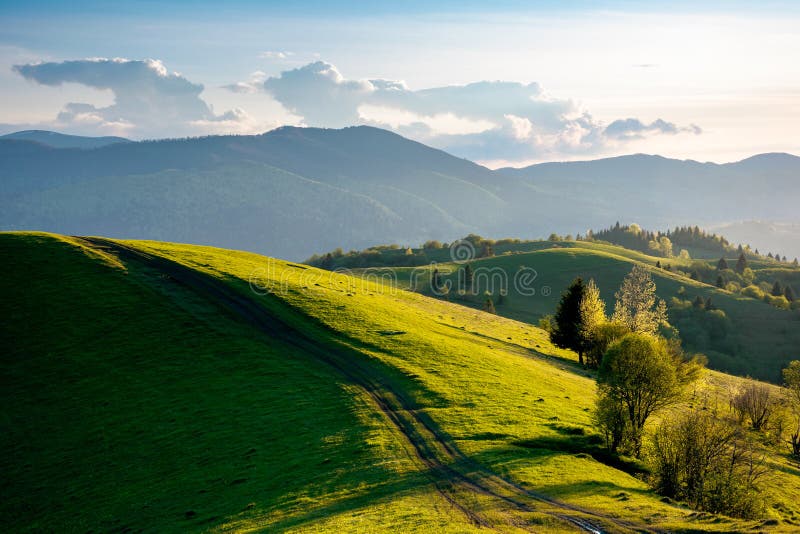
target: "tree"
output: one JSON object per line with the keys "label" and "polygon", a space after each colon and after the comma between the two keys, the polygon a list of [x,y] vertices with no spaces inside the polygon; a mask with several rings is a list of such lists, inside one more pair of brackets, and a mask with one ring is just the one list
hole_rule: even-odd
{"label": "tree", "polygon": [[598,327],[606,322],[605,305],[604,301],[601,299],[599,289],[592,278],[584,287],[580,305],[580,316],[579,333],[581,349],[579,353],[581,360],[583,354],[591,350],[595,343],[595,339]]}
{"label": "tree", "polygon": [[740,254],[735,267],[735,271],[740,274],[743,274],[745,270],[748,266],[746,258],[744,252],[740,252]]}
{"label": "tree", "polygon": [[606,321],[596,326],[593,333],[590,346],[586,350],[584,357],[587,365],[592,368],[599,368],[605,353],[612,344],[623,337],[630,332],[627,326],[622,323],[613,321]]}
{"label": "tree", "polygon": [[579,362],[583,365],[583,352],[584,348],[581,335],[581,304],[584,293],[584,286],[581,278],[576,278],[563,294],[554,316],[552,330],[550,334],[550,339],[556,346],[576,351],[579,356]]}
{"label": "tree", "polygon": [[704,309],[705,307],[705,302],[702,296],[698,295],[693,302],[693,307],[697,309]]}
{"label": "tree", "polygon": [[784,293],[783,289],[780,284],[780,282],[776,280],[773,285],[771,292],[772,296],[782,296]]}
{"label": "tree", "polygon": [[723,271],[722,270],[728,269],[728,265],[726,259],[723,257],[721,257],[717,265],[717,270]]}
{"label": "tree", "polygon": [[321,268],[326,270],[330,270],[332,269],[334,264],[334,260],[332,255],[331,253],[327,253],[323,258],[320,265]]}
{"label": "tree", "polygon": [[795,421],[793,432],[790,436],[789,442],[792,448],[792,453],[795,458],[800,458],[800,360],[792,360],[789,364],[782,372],[787,393],[787,397],[793,413]]}
{"label": "tree", "polygon": [[496,314],[496,312],[493,300],[492,300],[491,296],[487,296],[484,306],[484,311],[488,313],[495,314]]}
{"label": "tree", "polygon": [[432,289],[435,293],[440,289],[441,285],[441,277],[438,268],[435,268],[432,274],[431,281]]}
{"label": "tree", "polygon": [[634,265],[631,271],[625,278],[619,290],[615,293],[616,301],[614,313],[611,319],[623,323],[633,332],[641,332],[654,334],[658,330],[659,326],[667,322],[666,307],[662,300],[656,298],[656,286],[648,270],[642,266]]}
{"label": "tree", "polygon": [[633,454],[640,458],[643,429],[648,419],[653,413],[677,402],[680,398],[684,387],[696,378],[700,368],[696,362],[683,362],[666,340],[647,334],[634,332],[626,335],[611,345],[604,356],[599,370],[598,379],[601,397],[608,397],[601,402],[615,402],[622,406],[630,427]]}
{"label": "tree", "polygon": [[751,425],[754,430],[759,431],[765,428],[769,421],[774,411],[775,403],[768,386],[754,382],[749,382],[731,401],[731,407],[738,417],[741,424],[746,418],[750,420]]}
{"label": "tree", "polygon": [[[661,236],[656,239],[654,239],[648,242],[648,248],[654,251],[659,253],[663,256],[668,258],[673,256],[673,246],[672,242],[667,236]],[[639,232],[634,235],[638,235]]]}
{"label": "tree", "polygon": [[690,260],[691,258],[689,252],[685,249],[681,249],[681,250],[679,254],[679,258],[683,260]]}
{"label": "tree", "polygon": [[791,286],[787,285],[786,284],[784,291],[784,295],[785,297],[790,303],[794,301],[796,298],[795,294]]}
{"label": "tree", "polygon": [[725,284],[724,280],[722,276],[723,275],[718,275],[716,281],[716,287],[720,288],[724,288]]}
{"label": "tree", "polygon": [[460,276],[460,286],[462,290],[471,289],[473,284],[474,278],[474,273],[471,266],[468,262],[459,272]]}
{"label": "tree", "polygon": [[623,405],[611,397],[604,395],[600,395],[597,400],[593,414],[593,418],[596,426],[605,439],[606,446],[610,452],[617,453],[621,446],[627,444],[631,438],[630,424]]}

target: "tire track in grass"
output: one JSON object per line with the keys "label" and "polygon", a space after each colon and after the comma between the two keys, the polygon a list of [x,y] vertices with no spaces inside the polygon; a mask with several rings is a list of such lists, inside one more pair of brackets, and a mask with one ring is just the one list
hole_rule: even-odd
{"label": "tire track in grass", "polygon": [[[115,253],[122,259],[138,262],[172,278],[177,283],[224,308],[262,332],[293,346],[329,365],[363,391],[374,404],[405,438],[417,461],[424,465],[437,491],[476,526],[501,529],[505,526],[531,530],[535,529],[519,513],[544,513],[583,532],[600,533],[609,531],[626,532],[658,532],[652,528],[625,521],[584,508],[567,504],[527,489],[489,470],[462,453],[449,437],[442,432],[428,416],[418,412],[416,406],[386,380],[376,376],[376,370],[365,362],[363,354],[340,342],[324,346],[260,304],[257,297],[243,294],[224,281],[164,257],[148,253],[112,240],[93,237],[79,237],[87,246]],[[501,524],[470,506],[477,496],[494,500],[505,521]],[[301,320],[308,318],[287,306],[287,313],[296,313]]]}

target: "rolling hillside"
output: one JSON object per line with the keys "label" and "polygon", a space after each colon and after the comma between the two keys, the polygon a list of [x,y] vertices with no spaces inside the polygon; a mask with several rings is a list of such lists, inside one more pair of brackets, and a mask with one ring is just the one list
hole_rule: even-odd
{"label": "rolling hillside", "polygon": [[[489,292],[499,315],[535,325],[545,315],[554,313],[562,291],[577,277],[596,280],[609,313],[613,311],[615,293],[625,276],[636,262],[650,266],[660,297],[667,302],[672,324],[677,327],[687,349],[706,354],[711,367],[725,372],[779,382],[781,369],[790,361],[797,358],[797,347],[800,343],[799,314],[797,310],[778,309],[762,301],[696,281],[676,272],[680,268],[690,272],[698,263],[714,270],[717,261],[669,259],[655,257],[609,244],[581,241],[557,242],[538,241],[502,244],[495,247],[496,256],[469,262],[475,273],[475,286],[459,294],[458,269],[464,267],[452,262],[449,249],[415,250],[415,254],[425,253],[425,262],[419,267],[384,267],[352,270],[356,274],[370,278],[392,279],[402,287],[431,295],[430,278],[433,268],[439,269],[443,281],[449,281],[452,289],[446,299],[482,310]],[[764,260],[750,260],[756,282],[771,285],[775,280],[797,286],[800,281],[800,268]],[[676,298],[683,306],[699,297],[710,300],[718,311],[711,313],[701,310],[680,310]],[[381,255],[381,265],[401,264],[406,256],[404,250],[384,250]],[[515,275],[522,270],[528,270],[526,281],[535,294],[521,293],[514,285]],[[672,272],[656,268],[657,262],[674,267]],[[734,253],[727,259],[733,266],[737,260]],[[501,290],[507,293],[500,299]]]}
{"label": "rolling hillside", "polygon": [[[615,463],[601,454],[589,411],[594,401],[594,380],[575,364],[574,354],[551,347],[544,332],[526,324],[375,283],[244,252],[155,242],[129,242],[28,233],[0,233],[0,291],[3,295],[2,424],[0,447],[4,476],[1,514],[10,530],[309,531],[407,531],[413,529],[461,532],[491,527],[503,531],[724,531],[769,528],[789,531],[800,522],[800,473],[780,453],[769,456],[775,479],[765,490],[774,503],[767,522],[739,521],[698,513],[658,498],[636,474],[636,465]],[[700,388],[708,403],[737,385],[737,379],[709,371]]]}
{"label": "rolling hillside", "polygon": [[[492,170],[380,129],[363,126],[339,129],[283,127],[257,136],[227,136],[105,144],[56,137],[48,146],[46,132],[0,140],[0,230],[43,230],[69,234],[100,233],[130,238],[180,241],[242,249],[300,260],[318,251],[336,248],[357,249],[381,243],[419,244],[429,239],[450,240],[469,233],[540,238],[552,232],[576,234],[621,220],[656,227],[690,224],[711,225],[746,219],[797,221],[795,200],[800,194],[796,177],[800,171],[800,159],[786,154],[769,154],[726,165],[673,160],[654,156],[639,155],[585,162],[541,164],[523,169]],[[800,257],[800,251],[788,248],[780,253]],[[755,237],[752,246],[764,248]]]}

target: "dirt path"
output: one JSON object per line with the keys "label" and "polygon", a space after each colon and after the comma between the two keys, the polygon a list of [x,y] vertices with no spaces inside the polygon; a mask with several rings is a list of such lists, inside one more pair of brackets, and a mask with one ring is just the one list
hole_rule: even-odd
{"label": "dirt path", "polygon": [[[581,531],[594,533],[609,532],[655,532],[652,528],[627,522],[583,508],[567,504],[529,490],[492,472],[463,454],[446,434],[440,430],[430,418],[418,411],[416,406],[367,362],[364,355],[342,343],[321,345],[315,340],[271,312],[259,303],[261,296],[241,293],[221,280],[170,260],[107,239],[82,237],[82,241],[88,246],[114,253],[123,260],[137,262],[168,276],[186,288],[224,308],[261,331],[299,349],[334,368],[353,384],[361,388],[373,403],[405,438],[417,461],[426,467],[432,481],[441,495],[477,526],[503,530],[507,529],[536,530],[525,519],[525,514],[547,514]],[[492,502],[493,515],[489,516],[476,509],[475,502],[481,500]],[[297,313],[297,325],[309,319],[288,307],[286,313]]]}

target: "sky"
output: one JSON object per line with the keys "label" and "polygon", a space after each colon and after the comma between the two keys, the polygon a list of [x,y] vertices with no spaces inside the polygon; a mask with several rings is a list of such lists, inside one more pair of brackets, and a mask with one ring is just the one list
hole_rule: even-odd
{"label": "sky", "polygon": [[259,133],[284,125],[340,128],[360,124],[377,126],[492,167],[560,160],[590,159],[639,152],[703,161],[728,162],[764,152],[800,153],[800,68],[800,6],[790,2],[617,2],[427,1],[194,2],[0,1],[0,134],[25,129],[45,129],[81,135],[122,135],[133,139]]}

